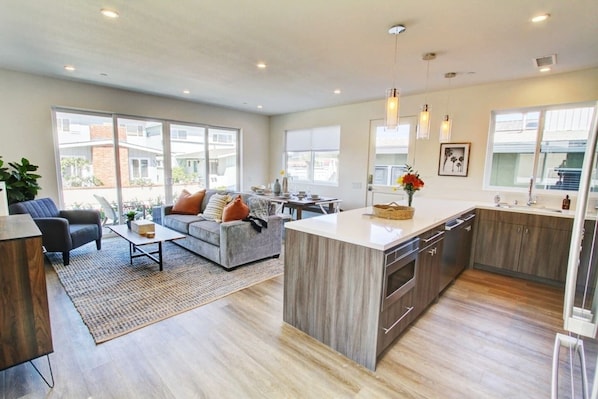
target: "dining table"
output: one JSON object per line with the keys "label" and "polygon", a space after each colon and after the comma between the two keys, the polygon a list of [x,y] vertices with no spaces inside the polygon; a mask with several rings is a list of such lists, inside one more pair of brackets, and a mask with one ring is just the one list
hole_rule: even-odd
{"label": "dining table", "polygon": [[300,220],[302,217],[303,210],[316,208],[324,214],[333,213],[340,211],[339,205],[341,201],[340,199],[333,197],[320,196],[312,197],[309,195],[305,195],[289,194],[288,196],[282,195],[268,195],[264,194],[263,197],[267,198],[272,203],[277,204],[276,213],[282,213],[285,207],[296,211],[296,219]]}

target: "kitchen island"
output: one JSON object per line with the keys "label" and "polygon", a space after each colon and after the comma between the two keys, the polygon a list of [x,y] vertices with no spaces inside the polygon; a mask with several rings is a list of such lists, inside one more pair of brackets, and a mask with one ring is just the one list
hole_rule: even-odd
{"label": "kitchen island", "polygon": [[[363,208],[286,223],[283,320],[288,323],[371,370],[375,369],[377,357],[410,322],[414,314],[419,314],[422,310],[412,312],[418,304],[412,303],[418,297],[412,284],[421,286],[429,276],[419,272],[414,256],[403,253],[417,254],[420,237],[423,247],[427,235],[440,241],[446,222],[475,209],[477,204],[473,202],[417,198],[415,216],[409,220],[391,220],[374,217],[371,208]],[[388,304],[386,291],[392,283],[387,277],[388,272],[400,259],[404,259],[405,267],[402,272],[405,284],[397,301]],[[429,252],[436,253],[436,246]]]}

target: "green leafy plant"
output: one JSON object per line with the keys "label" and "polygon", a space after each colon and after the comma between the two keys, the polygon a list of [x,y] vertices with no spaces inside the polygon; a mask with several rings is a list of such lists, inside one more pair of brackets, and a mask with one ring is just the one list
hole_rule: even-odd
{"label": "green leafy plant", "polygon": [[125,215],[128,221],[133,221],[136,215],[136,211],[130,211],[125,214]]}
{"label": "green leafy plant", "polygon": [[6,185],[8,203],[11,204],[34,199],[41,187],[36,181],[42,176],[34,173],[38,168],[38,166],[30,163],[29,159],[22,158],[20,163],[16,162],[8,162],[9,167],[5,167],[0,155],[0,181],[4,181]]}

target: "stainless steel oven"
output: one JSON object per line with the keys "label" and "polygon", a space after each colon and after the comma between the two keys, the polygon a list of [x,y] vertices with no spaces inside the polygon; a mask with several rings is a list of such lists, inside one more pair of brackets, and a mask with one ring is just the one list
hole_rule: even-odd
{"label": "stainless steel oven", "polygon": [[398,246],[385,253],[385,269],[382,294],[382,310],[384,310],[397,301],[407,292],[415,287],[417,275],[417,257],[419,246],[419,238],[415,238]]}

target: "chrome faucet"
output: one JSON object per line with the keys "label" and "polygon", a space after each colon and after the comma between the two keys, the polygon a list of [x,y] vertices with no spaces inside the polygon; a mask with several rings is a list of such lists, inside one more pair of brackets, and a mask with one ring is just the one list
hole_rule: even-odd
{"label": "chrome faucet", "polygon": [[530,182],[528,196],[527,206],[530,206],[536,203],[536,202],[533,197],[532,193],[534,181],[534,177],[533,176],[530,178]]}

